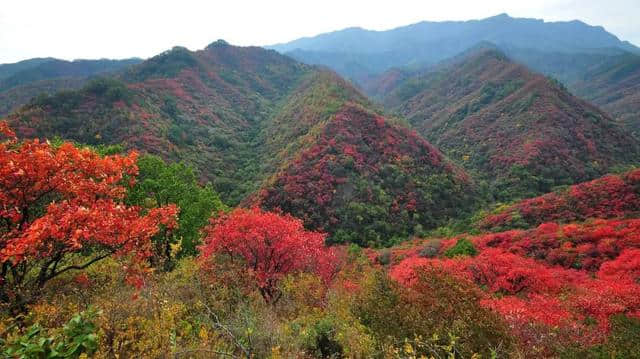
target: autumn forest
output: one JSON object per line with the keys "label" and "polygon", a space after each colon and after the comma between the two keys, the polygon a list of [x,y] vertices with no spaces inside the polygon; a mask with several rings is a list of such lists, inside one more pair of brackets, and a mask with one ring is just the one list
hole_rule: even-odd
{"label": "autumn forest", "polygon": [[241,47],[220,39],[195,52],[180,45],[147,59],[69,61],[43,57],[0,66],[0,358],[640,358],[640,66],[640,49],[604,30],[579,21],[555,22],[502,16],[466,22],[424,22],[384,32],[352,28],[266,47]]}

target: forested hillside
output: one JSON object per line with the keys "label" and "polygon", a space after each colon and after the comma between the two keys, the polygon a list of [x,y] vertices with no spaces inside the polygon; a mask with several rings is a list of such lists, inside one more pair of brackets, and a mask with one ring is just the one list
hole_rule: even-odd
{"label": "forested hillside", "polygon": [[210,180],[228,203],[237,203],[257,188],[260,182],[303,143],[295,144],[301,136],[335,112],[347,101],[366,104],[367,100],[350,85],[332,73],[297,63],[291,59],[268,50],[231,46],[219,40],[201,51],[192,52],[184,48],[175,48],[132,68],[121,76],[94,80],[81,90],[61,93],[48,97],[39,98],[9,118],[19,134],[30,137],[61,137],[89,144],[118,144],[159,155],[166,159],[187,161],[198,169],[203,179]]}
{"label": "forested hillside", "polygon": [[302,152],[267,184],[261,193],[259,201],[263,207],[282,210],[303,220],[309,228],[329,232],[331,243],[357,243],[363,246],[385,246],[400,242],[413,235],[420,235],[452,218],[463,215],[477,205],[477,190],[471,178],[462,170],[456,167],[434,147],[415,133],[392,124],[386,119],[356,105],[349,104],[344,107],[326,123],[307,150]]}
{"label": "forested hillside", "polygon": [[638,141],[631,136],[615,121],[596,107],[571,95],[565,87],[554,79],[533,73],[493,48],[477,48],[449,64],[414,75],[399,83],[383,100],[384,104],[407,118],[411,124],[453,160],[489,183],[498,199],[521,198],[548,192],[555,186],[569,184],[594,178],[604,174],[619,166],[637,163]]}
{"label": "forested hillside", "polygon": [[0,65],[0,116],[4,116],[17,109],[39,95],[50,95],[63,90],[80,89],[93,76],[115,73],[142,61],[141,59],[112,60],[85,60],[67,61],[50,58],[26,60],[18,63]]}

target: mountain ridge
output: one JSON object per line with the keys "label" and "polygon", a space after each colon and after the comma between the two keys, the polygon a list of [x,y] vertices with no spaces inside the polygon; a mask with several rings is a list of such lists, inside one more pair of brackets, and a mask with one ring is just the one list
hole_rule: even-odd
{"label": "mountain ridge", "polygon": [[539,19],[513,18],[505,14],[478,20],[433,22],[426,21],[382,31],[366,30],[358,28],[351,28],[268,46],[306,63],[327,65],[349,79],[359,83],[368,76],[381,73],[393,67],[410,67],[418,68],[435,64],[484,41],[492,42],[502,48],[512,47],[571,53],[590,51],[598,51],[603,48],[617,48],[640,54],[640,48],[628,42],[622,41],[599,26],[588,25],[581,21],[562,21],[548,22]]}
{"label": "mountain ridge", "polygon": [[92,77],[114,74],[142,61],[141,59],[135,58],[119,60],[102,59],[98,60],[79,60],[69,61],[52,58],[40,58],[22,61],[14,64],[0,65],[0,116],[4,116],[34,98],[42,94],[48,95],[65,90],[72,90],[82,88]]}
{"label": "mountain ridge", "polygon": [[198,169],[204,180],[211,180],[228,203],[236,203],[256,189],[261,179],[274,171],[278,161],[284,161],[304,143],[297,143],[295,131],[288,134],[269,129],[280,126],[278,118],[286,122],[298,118],[301,133],[328,117],[346,101],[369,104],[368,100],[349,84],[330,71],[302,64],[275,51],[254,47],[237,47],[218,41],[202,50],[190,51],[185,48],[175,47],[130,68],[122,74],[89,82],[83,89],[38,98],[8,118],[19,134],[26,137],[61,137],[89,144],[124,143],[127,148],[133,148],[159,155],[166,159],[187,161]]}
{"label": "mountain ridge", "polygon": [[498,194],[509,188],[521,187],[519,191],[500,195],[504,200],[514,196],[530,196],[548,192],[555,186],[587,180],[603,175],[613,166],[634,163],[634,154],[639,153],[638,141],[631,137],[612,119],[596,107],[571,95],[559,81],[531,72],[525,67],[512,61],[497,49],[484,49],[471,54],[462,61],[422,72],[403,81],[382,100],[386,107],[406,117],[415,128],[456,162],[497,186]]}

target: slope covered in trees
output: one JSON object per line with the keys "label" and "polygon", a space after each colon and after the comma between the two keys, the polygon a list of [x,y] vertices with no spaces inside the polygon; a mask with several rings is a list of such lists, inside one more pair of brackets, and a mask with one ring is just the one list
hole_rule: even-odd
{"label": "slope covered in trees", "polygon": [[18,72],[28,69],[36,67],[41,64],[54,60],[54,58],[33,58],[31,59],[24,60],[14,63],[10,63],[0,64],[0,79],[6,78]]}
{"label": "slope covered in trees", "polygon": [[618,120],[637,137],[640,136],[640,126],[637,120],[640,115],[640,56],[632,53],[627,53],[611,57],[596,66],[592,67],[579,79],[573,82],[569,82],[568,86],[579,96],[599,106]]}
{"label": "slope covered in trees", "polygon": [[[622,124],[625,128],[638,138],[638,126],[635,120],[640,112],[640,101],[638,97],[638,87],[640,72],[640,54],[616,48],[607,48],[569,52],[521,48],[505,45],[498,45],[484,41],[460,52],[464,55],[479,47],[488,47],[502,52],[515,61],[539,73],[553,77],[561,82],[575,95],[599,107]],[[382,73],[364,77],[357,82],[365,93],[375,99],[381,99],[396,87],[399,83],[415,74],[429,70],[434,71],[444,63],[451,62],[463,55],[458,54],[435,65],[421,66],[408,66],[390,69]]]}
{"label": "slope covered in trees", "polygon": [[637,86],[640,50],[635,46],[619,39],[599,26],[591,26],[580,21],[560,22],[547,22],[533,19],[515,18],[502,14],[490,18],[468,21],[422,22],[385,31],[371,31],[359,28],[350,28],[268,47],[277,50],[305,63],[326,65],[354,82],[370,96],[377,98],[387,93],[390,84],[404,75],[431,68],[444,61],[483,43],[490,43],[518,62],[540,73],[554,77],[563,83],[576,95],[599,106],[613,117],[622,121],[636,135],[639,129],[635,120],[640,112]]}
{"label": "slope covered in trees", "polygon": [[637,124],[634,120],[640,112],[640,102],[638,98],[638,81],[640,74],[640,54],[614,47],[595,50],[585,50],[571,53],[559,51],[547,51],[525,48],[503,47],[501,49],[511,58],[538,72],[554,77],[566,85],[572,93],[598,106],[608,113],[615,119],[622,121],[623,125],[637,136],[638,131]]}
{"label": "slope covered in trees", "polygon": [[388,120],[357,105],[349,104],[344,107],[322,127],[310,146],[300,154],[269,182],[260,195],[259,201],[263,207],[282,210],[304,220],[306,227],[329,232],[333,243],[351,242],[366,246],[388,245],[404,240],[410,235],[418,234],[470,209],[473,205],[475,187],[466,173],[452,165],[438,150],[414,132],[393,124]]}
{"label": "slope covered in trees", "polygon": [[4,91],[0,91],[0,116],[5,116],[18,109],[40,95],[50,95],[60,91],[78,89],[83,87],[89,79],[83,78],[59,78],[57,79],[44,80],[26,84],[8,89]]}
{"label": "slope covered in trees", "polygon": [[50,95],[63,90],[79,89],[93,76],[114,73],[141,62],[141,59],[110,60],[105,59],[99,60],[82,60],[68,61],[50,58],[34,59],[22,61],[18,63],[0,65],[0,116],[4,116],[17,109],[39,95],[44,94]]}
{"label": "slope covered in trees", "polygon": [[219,40],[200,51],[194,52],[178,47],[154,57],[130,69],[121,76],[94,80],[80,91],[62,92],[50,97],[39,98],[9,118],[19,134],[28,137],[49,137],[58,136],[89,144],[108,143],[123,143],[127,147],[149,152],[170,160],[184,160],[196,167],[204,179],[211,180],[226,202],[235,204],[257,188],[261,180],[276,169],[279,161],[295,153],[302,135],[337,111],[346,100],[366,104],[367,100],[350,85],[333,73],[304,65],[275,52],[254,47],[236,47]]}
{"label": "slope covered in trees", "polygon": [[573,183],[594,178],[606,173],[616,166],[637,162],[638,142],[624,131],[615,121],[597,108],[573,96],[557,81],[531,72],[523,66],[513,62],[498,50],[491,48],[478,48],[448,64],[410,77],[401,83],[383,99],[385,105],[403,115],[424,135],[453,160],[496,187],[494,192],[499,199],[522,198],[549,192],[554,186]]}
{"label": "slope covered in trees", "polygon": [[560,349],[568,357],[593,357],[606,338],[625,316],[632,318],[640,314],[640,303],[637,299],[640,262],[636,259],[640,250],[638,219],[628,220],[600,220],[579,224],[560,225],[553,223],[546,223],[527,231],[512,231],[469,237],[454,238],[442,241],[433,240],[392,251],[384,263],[389,264],[390,276],[403,285],[411,287],[418,285],[423,276],[443,272],[454,276],[464,283],[469,283],[479,290],[478,304],[498,314],[508,323],[510,333],[523,345],[525,357],[555,357]]}
{"label": "slope covered in trees", "polygon": [[610,175],[587,182],[578,184],[550,193],[537,197],[526,199],[508,206],[503,206],[490,213],[478,220],[476,224],[478,228],[493,230],[534,227],[542,223],[552,221],[564,222],[581,221],[591,218],[605,218],[628,217],[636,216],[640,210],[640,170],[635,169],[620,175]]}
{"label": "slope covered in trees", "polygon": [[95,60],[81,60],[69,61],[54,59],[50,59],[39,63],[35,66],[29,66],[20,70],[21,71],[11,72],[5,77],[0,78],[0,91],[2,91],[15,87],[44,80],[59,78],[84,78],[95,75],[118,71],[142,62],[142,59],[108,60],[109,59]]}

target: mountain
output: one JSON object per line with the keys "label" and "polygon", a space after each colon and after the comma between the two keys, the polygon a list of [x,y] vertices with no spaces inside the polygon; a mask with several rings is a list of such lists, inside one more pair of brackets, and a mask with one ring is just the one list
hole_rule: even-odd
{"label": "mountain", "polygon": [[[552,52],[528,49],[504,48],[502,50],[511,58],[538,72],[551,76],[563,82],[572,93],[598,106],[618,120],[622,122],[625,128],[637,136],[640,135],[640,124],[636,120],[640,112],[640,99],[639,95],[640,77],[640,54],[616,48],[599,49],[598,51],[571,53]],[[382,75],[371,80],[374,84],[383,80]]]}
{"label": "mountain", "polygon": [[69,78],[59,78],[39,81],[18,86],[4,91],[0,91],[0,117],[5,116],[21,107],[40,95],[50,95],[60,91],[77,89],[82,88],[87,82],[88,78],[67,77]]}
{"label": "mountain", "polygon": [[480,20],[433,22],[422,22],[385,31],[375,31],[358,28],[351,28],[307,38],[298,39],[288,43],[274,45],[269,47],[307,63],[327,65],[347,77],[358,82],[373,74],[378,74],[393,67],[407,67],[418,68],[433,64],[462,52],[475,45],[485,41],[493,43],[502,48],[529,49],[547,52],[569,53],[597,52],[610,48],[626,50],[632,52],[639,53],[640,49],[630,43],[622,41],[599,26],[591,26],[579,21],[561,22],[546,22],[542,20],[521,18],[513,18],[505,14]]}
{"label": "mountain", "polygon": [[601,176],[617,166],[635,163],[639,152],[638,141],[626,133],[615,121],[596,107],[571,95],[563,85],[555,80],[532,72],[522,65],[516,63],[494,48],[479,48],[447,64],[409,77],[381,99],[386,107],[406,117],[417,130],[452,159],[492,186],[497,197],[502,200],[527,197],[548,192],[555,186],[575,183]]}
{"label": "mountain", "polygon": [[40,94],[51,94],[63,90],[79,89],[86,83],[91,76],[102,75],[116,72],[133,65],[140,63],[142,59],[109,60],[105,59],[97,60],[82,60],[68,61],[51,58],[25,60],[14,64],[0,65],[0,116],[6,115]]}
{"label": "mountain", "polygon": [[359,84],[363,91],[374,99],[381,99],[408,77],[428,71],[432,71],[443,64],[450,63],[478,48],[492,48],[502,52],[515,61],[524,65],[535,71],[552,77],[560,81],[575,95],[598,106],[622,124],[624,128],[638,138],[640,134],[640,123],[637,119],[640,112],[640,55],[618,49],[599,49],[598,51],[575,53],[548,52],[530,49],[502,48],[487,42],[483,42],[472,47],[461,54],[445,60],[438,64],[417,69],[407,68],[392,68],[380,74],[367,76],[359,80]]}
{"label": "mountain", "polygon": [[306,227],[327,232],[331,235],[330,240],[335,243],[356,243],[366,246],[386,246],[406,240],[410,236],[424,234],[423,230],[432,229],[453,217],[464,214],[472,208],[476,188],[466,173],[452,164],[434,147],[416,133],[358,105],[346,104],[324,124],[318,128],[306,150],[302,151],[268,182],[261,192],[258,201],[262,207],[281,210],[304,220]]}
{"label": "mountain", "polygon": [[619,39],[599,26],[591,26],[579,21],[561,22],[546,22],[541,20],[511,17],[505,14],[480,20],[435,22],[422,22],[385,31],[373,31],[360,28],[350,28],[268,47],[289,55],[302,62],[327,66],[353,81],[368,95],[376,99],[383,96],[400,81],[478,46],[490,44],[514,60],[536,71],[560,80],[572,93],[600,107],[624,125],[626,129],[636,136],[640,136],[640,122],[636,121],[640,111],[640,100],[638,88],[640,72],[640,48]]}
{"label": "mountain", "polygon": [[198,169],[203,179],[212,181],[227,203],[236,204],[258,188],[261,181],[277,170],[279,165],[305,146],[304,135],[341,108],[346,101],[369,106],[369,101],[347,82],[332,72],[301,64],[274,51],[255,47],[236,47],[218,40],[202,50],[193,52],[179,46],[130,68],[120,75],[92,80],[82,90],[61,92],[49,97],[39,97],[9,117],[12,126],[24,137],[47,137],[58,136],[89,144],[105,144],[123,143],[127,147],[160,155],[166,159],[187,161]]}
{"label": "mountain", "polygon": [[329,232],[333,242],[355,242],[365,245],[390,245],[434,227],[461,213],[467,213],[475,204],[476,188],[469,176],[416,133],[406,128],[397,120],[383,117],[380,110],[347,81],[327,69],[302,64],[275,51],[254,47],[237,47],[218,40],[203,50],[193,52],[181,47],[174,48],[128,69],[120,75],[91,80],[82,90],[61,92],[49,97],[40,97],[10,116],[10,123],[22,137],[62,137],[89,144],[110,144],[123,143],[126,147],[160,155],[166,159],[184,161],[195,166],[205,180],[210,180],[228,204],[259,205],[271,209],[276,208],[304,219],[306,227]]}
{"label": "mountain", "polygon": [[369,96],[373,99],[380,99],[386,95],[410,77],[421,71],[414,71],[404,68],[392,68],[380,74],[376,75],[370,75],[361,79],[359,83],[361,89]]}
{"label": "mountain", "polygon": [[98,60],[82,60],[68,61],[56,59],[45,60],[41,63],[12,73],[7,76],[0,79],[0,91],[4,91],[11,88],[22,85],[39,81],[58,78],[80,78],[117,71],[123,68],[142,62],[142,59],[132,58],[133,59],[117,60],[102,59]]}
{"label": "mountain", "polygon": [[34,59],[29,59],[17,62],[16,63],[0,64],[0,79],[6,78],[18,72],[31,68],[36,67],[41,64],[54,60],[54,58],[32,58]]}
{"label": "mountain", "polygon": [[586,72],[580,79],[569,84],[569,86],[575,94],[597,105],[617,119],[621,121],[626,128],[638,138],[640,134],[640,56],[632,53],[627,53],[610,58]]}

